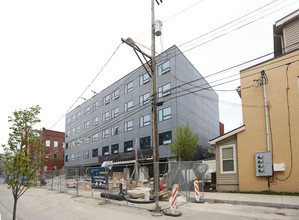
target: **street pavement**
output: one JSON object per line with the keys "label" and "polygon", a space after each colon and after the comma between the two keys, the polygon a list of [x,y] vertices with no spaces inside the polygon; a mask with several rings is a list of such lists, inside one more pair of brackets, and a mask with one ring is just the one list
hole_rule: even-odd
{"label": "street pavement", "polygon": [[[139,205],[114,200],[105,204],[103,199],[98,199],[81,196],[77,197],[73,195],[43,188],[31,188],[18,200],[17,215],[17,219],[22,220],[73,219],[120,219],[141,220],[153,219],[153,213],[147,210],[154,208],[154,204]],[[252,194],[222,193],[209,192],[211,193],[204,193],[204,203],[194,203],[190,202],[177,206],[177,212],[181,212],[182,216],[178,219],[237,219],[299,219],[299,196],[293,196],[260,195]],[[0,220],[6,220],[11,219],[13,201],[11,191],[7,189],[7,185],[0,183]],[[169,207],[169,202],[160,202],[159,204],[162,208]],[[166,216],[161,214],[160,219],[171,219],[171,216]]]}

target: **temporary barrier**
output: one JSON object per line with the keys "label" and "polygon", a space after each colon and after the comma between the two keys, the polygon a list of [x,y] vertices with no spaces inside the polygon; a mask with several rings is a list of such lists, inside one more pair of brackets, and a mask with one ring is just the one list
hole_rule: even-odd
{"label": "temporary barrier", "polygon": [[172,197],[171,195],[170,201],[171,205],[170,210],[165,210],[162,212],[166,215],[173,216],[180,216],[183,214],[180,212],[176,211],[177,205],[178,189],[179,185],[178,184],[174,184],[172,192]]}
{"label": "temporary barrier", "polygon": [[117,185],[118,182],[116,177],[114,177],[113,182],[114,187],[117,187],[118,183]]}
{"label": "temporary barrier", "polygon": [[196,180],[194,182],[195,198],[197,202],[198,201],[200,200],[199,189],[197,177],[196,176]]}
{"label": "temporary barrier", "polygon": [[125,190],[127,189],[126,183],[125,179],[121,178],[123,179],[120,179],[120,183],[122,184],[122,189]]}

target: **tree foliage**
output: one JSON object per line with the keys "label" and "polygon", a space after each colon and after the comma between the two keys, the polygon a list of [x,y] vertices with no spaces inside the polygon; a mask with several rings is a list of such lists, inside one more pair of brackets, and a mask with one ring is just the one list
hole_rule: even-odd
{"label": "tree foliage", "polygon": [[179,157],[180,160],[185,161],[190,161],[192,158],[196,153],[198,149],[198,147],[197,143],[199,139],[199,134],[195,133],[194,133],[192,127],[191,129],[188,122],[186,125],[182,125],[176,128],[176,137],[173,143],[172,143],[167,146],[170,151],[174,154]]}
{"label": "tree foliage", "polygon": [[8,144],[3,146],[5,152],[0,156],[0,160],[4,163],[4,168],[8,173],[10,181],[9,180],[8,186],[12,191],[14,199],[13,219],[17,218],[16,217],[16,211],[17,201],[26,191],[26,190],[35,185],[37,181],[36,176],[36,172],[39,168],[41,163],[43,160],[41,153],[42,148],[41,131],[34,128],[35,125],[41,121],[37,116],[40,112],[41,108],[37,105],[24,110],[20,110],[13,112],[13,116],[8,116],[9,120],[8,121],[12,124],[10,128],[11,132],[9,135]]}

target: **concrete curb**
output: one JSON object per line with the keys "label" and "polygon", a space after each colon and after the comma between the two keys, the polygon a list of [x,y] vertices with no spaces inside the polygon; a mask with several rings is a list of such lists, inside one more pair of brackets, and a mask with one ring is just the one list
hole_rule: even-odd
{"label": "concrete curb", "polygon": [[203,198],[204,201],[212,203],[223,203],[237,205],[244,205],[255,206],[270,207],[274,208],[289,209],[299,209],[299,205],[287,204],[281,204],[273,203],[261,202],[245,201],[229,200],[211,199],[207,199]]}

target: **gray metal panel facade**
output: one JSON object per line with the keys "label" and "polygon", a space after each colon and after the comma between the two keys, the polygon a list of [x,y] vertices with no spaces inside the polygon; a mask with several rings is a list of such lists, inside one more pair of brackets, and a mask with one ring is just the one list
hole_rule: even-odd
{"label": "gray metal panel facade", "polygon": [[[151,124],[140,128],[140,117],[151,113],[151,101],[141,107],[139,101],[140,96],[151,91],[151,81],[140,86],[140,76],[147,73],[142,66],[136,69],[71,111],[66,116],[66,139],[67,147],[65,154],[68,159],[65,163],[65,167],[72,166],[89,166],[98,164],[98,157],[92,157],[92,149],[98,149],[98,155],[102,156],[102,147],[109,146],[109,154],[111,154],[111,145],[115,144],[119,144],[119,152],[124,152],[124,142],[137,138],[139,147],[140,138],[150,136],[152,132]],[[171,106],[171,118],[158,122],[158,133],[172,131],[172,140],[174,140],[177,126],[189,122],[191,127],[200,135],[199,145],[208,146],[208,141],[212,138],[219,135],[219,122],[218,97],[216,93],[211,89],[207,83],[193,66],[179,50],[175,45],[156,57],[157,67],[169,60],[170,64],[169,71],[165,71],[161,76],[157,76],[157,90],[170,82],[170,93],[158,100],[164,102],[162,106],[158,106],[158,111]],[[159,145],[160,158],[165,158],[172,156],[166,146]],[[133,129],[125,133],[125,123],[133,119]],[[133,109],[125,113],[125,104],[133,99]],[[111,118],[111,111],[119,106],[119,114],[116,118]],[[116,125],[120,126],[117,135],[111,136],[111,128]],[[132,91],[125,94],[125,85],[133,81]],[[115,100],[111,100],[112,92],[119,89],[119,97]],[[109,128],[109,135],[106,139],[102,137],[102,131]],[[109,112],[109,120],[102,121],[103,113]],[[103,103],[103,98],[110,94],[110,101],[106,104]],[[99,116],[99,121],[98,125],[94,125],[92,120]],[[191,91],[196,90],[202,90],[194,94],[185,90],[192,87]],[[96,101],[99,101],[99,106],[95,111],[93,106]],[[191,85],[183,83],[200,78]],[[98,140],[93,141],[92,136],[98,132]],[[90,124],[89,128],[85,129],[85,124],[88,120]],[[193,86],[202,86],[210,88],[208,89],[198,88]],[[89,106],[90,113],[85,113],[85,109]],[[84,154],[85,150],[89,152],[88,158]],[[81,118],[76,117],[78,112],[81,112]],[[76,131],[80,125],[80,132]],[[75,127],[75,134],[73,132]],[[89,139],[89,142],[85,141]]]}

